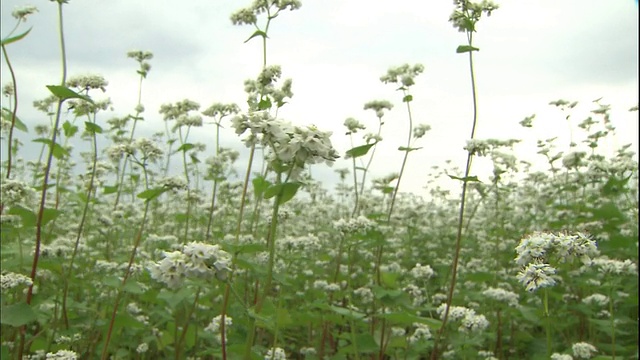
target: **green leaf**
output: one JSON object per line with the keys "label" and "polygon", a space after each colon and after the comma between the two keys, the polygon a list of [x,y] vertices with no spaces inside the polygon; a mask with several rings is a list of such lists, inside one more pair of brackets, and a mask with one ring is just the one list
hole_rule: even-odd
{"label": "green leaf", "polygon": [[469,45],[461,45],[457,47],[456,52],[457,53],[464,53],[474,51],[479,51],[479,48],[474,47]]}
{"label": "green leaf", "polygon": [[57,218],[62,212],[63,211],[51,208],[44,208],[43,211],[42,222],[42,226],[44,226],[51,221]]}
{"label": "green leaf", "polygon": [[347,151],[346,154],[345,158],[347,159],[352,157],[355,158],[363,156],[367,154],[368,152],[376,143],[371,143],[373,144],[369,144],[355,147]]}
{"label": "green leaf", "polygon": [[37,221],[37,217],[35,213],[31,210],[25,208],[18,205],[12,206],[8,213],[12,215],[16,215],[20,217],[24,226],[27,227],[31,227],[35,226]]}
{"label": "green leaf", "polygon": [[254,192],[255,198],[259,198],[271,184],[271,183],[261,176],[254,178],[252,181]]}
{"label": "green leaf", "polygon": [[292,199],[295,195],[302,184],[298,182],[289,182],[284,184],[283,183],[282,193],[280,197],[279,202],[280,205],[285,203]]}
{"label": "green leaf", "polygon": [[75,98],[84,100],[89,102],[93,104],[93,100],[88,96],[79,94],[69,88],[65,86],[55,85],[49,85],[45,86],[50,90],[51,93],[57,97],[62,101],[69,99]]}
{"label": "green leaf", "polygon": [[448,175],[451,179],[458,180],[465,182],[480,182],[477,176],[471,176],[465,177],[463,178],[450,175]]}
{"label": "green leaf", "polygon": [[[4,121],[11,122],[12,122],[13,116],[13,112],[7,108],[3,107],[2,110],[2,118],[6,120]],[[28,129],[26,125],[19,119],[17,115],[15,117],[15,122],[14,124],[15,128],[19,130],[24,132],[28,132]]]}
{"label": "green leaf", "polygon": [[267,199],[271,198],[275,196],[281,192],[283,184],[279,184],[271,186],[265,190],[264,194],[264,198]]}
{"label": "green leaf", "polygon": [[103,129],[98,125],[94,123],[90,122],[85,122],[86,131],[93,134],[101,134],[103,131]]}
{"label": "green leaf", "polygon": [[64,131],[65,137],[69,138],[74,136],[77,132],[78,131],[78,127],[72,124],[68,121],[65,121],[62,126]]}
{"label": "green leaf", "polygon": [[279,194],[279,199],[278,204],[283,204],[287,202],[293,198],[302,184],[298,182],[291,182],[287,183],[274,185],[266,189],[264,193],[264,198],[267,199],[271,198]]}
{"label": "green leaf", "polygon": [[329,309],[335,313],[346,317],[351,319],[358,320],[365,318],[366,316],[364,313],[350,309],[340,307],[331,305],[330,304]]}
{"label": "green leaf", "polygon": [[[65,156],[69,156],[70,154],[68,151],[58,144],[56,143],[54,144],[53,145],[53,156],[57,159],[61,159]],[[42,138],[38,138],[31,141],[42,143],[48,145],[51,149],[52,142],[50,139]]]}
{"label": "green leaf", "polygon": [[190,150],[194,148],[195,146],[194,144],[188,143],[184,143],[174,152],[177,153],[181,151],[185,152]]}
{"label": "green leaf", "polygon": [[108,186],[110,185],[105,185],[103,188],[103,194],[109,194],[116,193],[118,190],[118,185]]}
{"label": "green leaf", "polygon": [[402,101],[407,103],[412,101],[413,99],[412,95],[409,94],[409,95],[404,96]]}
{"label": "green leaf", "polygon": [[123,288],[124,291],[134,294],[143,294],[144,290],[138,282],[134,281],[128,281]]}
{"label": "green leaf", "polygon": [[403,151],[409,152],[417,150],[422,149],[422,147],[413,148],[411,147],[399,147],[398,150]]}
{"label": "green leaf", "polygon": [[3,39],[0,43],[1,46],[4,46],[9,44],[20,40],[26,36],[32,29],[32,27],[23,33],[9,38]]}
{"label": "green leaf", "polygon": [[11,305],[2,306],[0,314],[0,323],[11,326],[18,327],[29,323],[36,320],[36,315],[30,305],[23,302]]}
{"label": "green leaf", "polygon": [[252,39],[253,38],[259,36],[264,38],[268,38],[267,34],[264,31],[260,30],[256,30],[248,39],[243,42],[246,43]]}
{"label": "green leaf", "polygon": [[150,189],[140,192],[142,193],[137,194],[137,197],[146,201],[150,201],[156,198],[168,190],[167,188],[163,187],[160,187],[156,188]]}
{"label": "green leaf", "polygon": [[272,106],[272,104],[269,98],[265,97],[263,100],[262,98],[258,104],[258,109],[261,110],[266,110],[271,108]]}

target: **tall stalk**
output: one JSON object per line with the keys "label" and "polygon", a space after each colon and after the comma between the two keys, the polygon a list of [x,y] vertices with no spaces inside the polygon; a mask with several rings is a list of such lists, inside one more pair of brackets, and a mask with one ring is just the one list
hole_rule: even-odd
{"label": "tall stalk", "polygon": [[[26,302],[29,306],[31,303],[36,276],[42,241],[42,232],[44,213],[47,196],[48,182],[53,160],[53,151],[56,144],[56,140],[61,116],[62,105],[65,99],[59,98],[57,105],[55,119],[48,156],[42,183],[42,187],[39,208],[36,223],[36,234],[34,254],[30,277],[33,283],[28,287],[26,298]],[[63,14],[62,7],[64,0],[58,0],[58,24],[61,53],[62,71],[61,86],[65,86],[67,75],[67,65],[65,43],[64,37]],[[24,351],[26,327],[23,325],[20,329],[20,344],[18,348],[18,359],[22,359]]]}
{"label": "tall stalk", "polygon": [[[474,140],[476,130],[478,117],[476,83],[473,62],[473,52],[479,50],[473,46],[473,34],[475,31],[475,25],[479,20],[483,12],[490,16],[492,11],[498,6],[489,1],[484,2],[481,4],[474,4],[469,1],[456,2],[456,9],[450,18],[450,20],[458,30],[466,33],[467,41],[467,45],[462,45],[457,48],[458,53],[468,52],[469,68],[471,83],[473,112],[472,125],[470,139]],[[434,348],[431,354],[431,360],[437,359],[439,345],[447,324],[457,278],[457,272],[461,247],[461,243],[464,220],[467,187],[471,169],[474,152],[471,149],[468,151],[464,175],[462,179],[462,187],[457,229],[455,250],[451,273],[451,280],[449,286],[445,311],[441,327],[437,333],[434,344]]]}

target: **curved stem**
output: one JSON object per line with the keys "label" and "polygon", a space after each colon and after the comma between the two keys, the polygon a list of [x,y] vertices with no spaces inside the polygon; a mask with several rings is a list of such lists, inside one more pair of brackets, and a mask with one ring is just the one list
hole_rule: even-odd
{"label": "curved stem", "polygon": [[[53,159],[53,152],[56,142],[57,130],[60,122],[62,105],[64,100],[59,100],[57,106],[56,115],[47,162],[43,179],[40,203],[36,224],[36,237],[33,261],[30,277],[32,281],[32,285],[28,287],[26,299],[26,303],[30,305],[32,298],[39,258],[42,239],[42,230],[44,213],[48,187],[48,181]],[[66,82],[67,69],[66,68],[66,54],[63,27],[63,22],[62,3],[58,2],[58,17],[62,64],[62,74],[61,85],[64,86]],[[20,329],[21,340],[20,338],[20,345],[18,349],[18,358],[22,360],[22,355],[24,351],[26,327],[22,326]]]}
{"label": "curved stem", "polygon": [[[438,353],[438,346],[446,326],[453,297],[457,276],[457,271],[459,260],[464,219],[464,214],[466,197],[467,185],[468,184],[466,180],[469,176],[473,158],[473,154],[469,151],[467,158],[461,196],[461,200],[458,218],[458,225],[457,229],[455,253],[451,271],[452,275],[447,298],[447,305],[445,311],[442,325],[437,334],[434,344],[434,348],[431,355],[431,360],[436,360]],[[472,90],[473,118],[471,134],[470,139],[474,139],[477,123],[477,97],[475,81],[475,77],[473,63],[473,51],[469,52],[469,64]],[[472,46],[472,32],[467,32],[468,42],[469,46]]]}

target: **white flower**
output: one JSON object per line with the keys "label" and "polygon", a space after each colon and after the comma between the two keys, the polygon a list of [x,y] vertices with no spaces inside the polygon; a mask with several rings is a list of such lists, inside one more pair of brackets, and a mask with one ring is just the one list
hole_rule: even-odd
{"label": "white flower", "polygon": [[1,288],[3,292],[10,289],[14,288],[20,285],[31,286],[33,283],[30,277],[16,273],[11,272],[4,274],[0,275],[0,280]]}
{"label": "white flower", "polygon": [[414,278],[427,280],[434,276],[435,274],[434,270],[428,265],[424,265],[424,266],[419,263],[417,263],[414,268],[410,270],[410,273]]}
{"label": "white flower", "polygon": [[573,360],[573,358],[571,355],[555,353],[551,355],[550,359],[553,360]]}
{"label": "white flower", "polygon": [[149,347],[147,343],[142,343],[138,345],[136,349],[136,352],[142,354],[140,353],[144,353],[148,351]]}
{"label": "white flower", "polygon": [[267,360],[286,360],[286,354],[284,350],[282,348],[276,347],[277,348],[273,348],[269,349],[265,355],[264,359]]}
{"label": "white flower", "polygon": [[583,303],[588,304],[600,306],[604,306],[608,305],[609,301],[608,297],[604,295],[596,293],[584,298],[582,301]]}
{"label": "white flower", "polygon": [[504,302],[511,306],[515,307],[518,303],[518,295],[510,291],[505,290],[500,288],[489,288],[484,290],[482,294],[487,297],[491,298],[498,301]]}
{"label": "white flower", "polygon": [[592,357],[593,353],[597,353],[597,349],[592,345],[588,343],[584,342],[580,342],[572,345],[572,347],[573,355],[578,358],[583,359],[588,359]]}
{"label": "white flower", "polygon": [[519,272],[516,277],[518,281],[525,285],[526,290],[532,292],[540,288],[552,286],[556,284],[556,280],[551,276],[556,273],[556,269],[547,264],[541,263],[530,263]]}
{"label": "white flower", "polygon": [[414,332],[411,336],[407,338],[407,341],[411,344],[415,343],[422,340],[427,340],[431,338],[432,336],[430,331],[428,325],[420,323],[413,323],[413,324],[416,328]]}
{"label": "white flower", "polygon": [[[217,335],[220,333],[219,336],[216,336],[216,340],[220,343],[221,343],[221,337],[220,328],[222,315],[217,315],[219,316],[214,317],[211,322],[205,329],[205,330]],[[228,316],[225,316],[225,334],[230,326],[233,324],[232,318]]]}
{"label": "white flower", "polygon": [[55,353],[47,353],[45,358],[48,360],[50,359],[53,360],[75,360],[79,357],[77,355],[74,351],[64,350],[60,350]]}
{"label": "white flower", "polygon": [[518,255],[515,260],[517,264],[522,266],[532,262],[535,260],[542,259],[546,256],[548,250],[552,248],[554,237],[552,233],[536,232],[523,238],[515,249]]}

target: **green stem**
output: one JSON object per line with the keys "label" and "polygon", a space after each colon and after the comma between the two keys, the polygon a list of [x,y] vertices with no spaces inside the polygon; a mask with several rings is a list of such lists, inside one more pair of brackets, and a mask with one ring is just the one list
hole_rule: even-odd
{"label": "green stem", "polygon": [[[62,104],[64,100],[59,100],[57,106],[56,115],[47,162],[43,179],[40,202],[36,225],[36,237],[33,262],[30,276],[32,281],[32,285],[28,287],[26,299],[26,304],[31,304],[33,293],[33,284],[35,284],[36,272],[37,270],[42,240],[42,230],[44,213],[48,187],[48,181],[53,159],[53,152],[56,141],[57,130],[60,122]],[[62,75],[61,84],[63,87],[66,83],[67,68],[66,67],[66,53],[63,26],[63,21],[62,2],[58,2],[58,17],[62,64]],[[26,327],[23,325],[20,329],[20,345],[18,348],[18,359],[22,359],[24,351]]]}
{"label": "green stem", "polygon": [[[431,354],[431,360],[436,360],[438,353],[438,346],[446,327],[445,326],[447,322],[452,301],[457,278],[457,271],[461,247],[462,232],[463,228],[465,204],[466,200],[467,184],[466,180],[469,176],[473,158],[473,154],[468,152],[462,189],[460,207],[458,217],[458,222],[454,258],[451,271],[452,275],[447,298],[447,305],[445,309],[442,326],[437,333],[434,344],[434,348]],[[470,139],[474,139],[476,130],[478,113],[477,108],[477,98],[474,69],[473,64],[473,51],[469,51],[469,66],[470,72],[472,93],[473,115],[472,127]],[[468,44],[473,47],[472,42],[473,32],[467,32]]]}
{"label": "green stem", "polygon": [[552,354],[552,343],[551,330],[552,332],[551,320],[549,312],[548,299],[548,291],[545,287],[544,292],[543,304],[544,306],[544,314],[546,322],[546,341],[547,353],[547,357],[550,358]]}
{"label": "green stem", "polygon": [[610,287],[609,298],[609,309],[611,326],[612,352],[612,359],[615,360],[616,354],[616,338],[615,333],[616,335],[615,326],[614,306],[613,301],[614,303],[613,296],[613,287]]}

